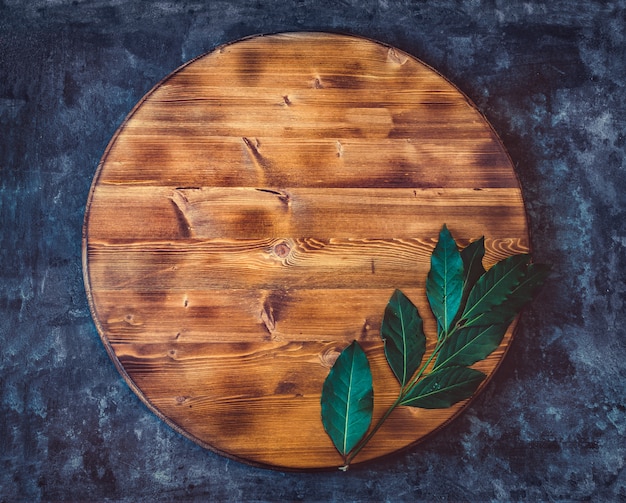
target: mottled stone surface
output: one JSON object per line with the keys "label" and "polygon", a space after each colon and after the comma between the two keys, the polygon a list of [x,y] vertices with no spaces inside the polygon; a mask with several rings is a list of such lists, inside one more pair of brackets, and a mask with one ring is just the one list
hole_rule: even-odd
{"label": "mottled stone surface", "polygon": [[[152,501],[180,499],[214,500],[485,501],[626,501],[626,332],[622,323],[626,297],[626,1],[569,0],[513,2],[506,0],[434,1],[392,0],[166,1],[0,0],[0,422],[0,501],[75,500]],[[347,473],[296,474],[262,470],[224,459],[193,444],[157,419],[128,388],[107,356],[89,314],[81,272],[81,226],[90,183],[105,146],[129,110],[158,81],[187,60],[230,41],[252,34],[296,30],[319,30],[354,33],[395,45],[437,68],[471,98],[499,132],[516,165],[528,207],[535,259],[555,264],[550,283],[524,317],[513,348],[489,388],[451,426],[410,451]]]}

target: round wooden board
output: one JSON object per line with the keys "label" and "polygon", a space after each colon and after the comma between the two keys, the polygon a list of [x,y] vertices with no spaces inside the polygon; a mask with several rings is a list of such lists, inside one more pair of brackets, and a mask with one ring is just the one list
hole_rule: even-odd
{"label": "round wooden board", "polygon": [[[88,202],[84,230],[84,272],[93,318],[108,352],[129,385],[151,409],[174,428],[207,448],[243,462],[282,469],[319,469],[339,466],[342,461],[323,429],[320,417],[321,386],[340,350],[357,338],[370,358],[375,385],[375,420],[397,396],[398,385],[386,362],[379,333],[384,308],[394,288],[401,288],[421,310],[431,350],[436,327],[426,301],[424,288],[431,253],[444,222],[462,247],[484,235],[487,243],[486,267],[509,255],[529,251],[528,228],[520,188],[510,160],[494,131],[466,97],[435,71],[402,51],[359,37],[319,33],[298,33],[256,37],[226,45],[185,65],[163,80],[137,105],[111,141],[97,171]],[[363,462],[410,446],[452,419],[466,404],[440,410],[398,408],[354,462]],[[499,349],[476,367],[492,375],[511,340],[512,328]]]}

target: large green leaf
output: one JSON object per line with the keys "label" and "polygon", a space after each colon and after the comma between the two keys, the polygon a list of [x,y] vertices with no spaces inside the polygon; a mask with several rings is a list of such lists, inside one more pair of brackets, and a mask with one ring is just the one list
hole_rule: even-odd
{"label": "large green leaf", "polygon": [[525,275],[530,260],[530,256],[526,254],[519,254],[507,258],[497,263],[480,277],[470,292],[461,319],[462,325],[467,326],[493,324],[495,321],[488,320],[487,314],[495,308],[503,304],[520,284]]}
{"label": "large green leaf", "polygon": [[457,365],[468,366],[486,358],[490,354],[499,346],[508,327],[508,324],[466,327],[460,329],[451,334],[449,338],[444,342],[438,354],[434,368],[435,370],[446,366]]}
{"label": "large green leaf", "polygon": [[321,413],[323,426],[340,454],[345,457],[365,434],[371,423],[373,407],[373,394],[372,375],[367,357],[359,344],[355,340],[343,350],[330,371],[324,383],[321,398]]}
{"label": "large green leaf", "polygon": [[431,266],[426,283],[426,290],[428,301],[441,329],[440,336],[448,330],[460,307],[463,289],[463,276],[464,268],[462,259],[455,241],[445,225],[444,225],[440,233],[438,242],[431,257]]}
{"label": "large green leaf", "polygon": [[470,398],[487,375],[477,370],[459,366],[452,366],[443,368],[427,375],[416,384],[402,401],[401,405],[430,409],[447,408],[458,402]]}
{"label": "large green leaf", "polygon": [[514,287],[510,294],[501,304],[496,306],[480,317],[479,324],[498,324],[503,323],[510,324],[513,320],[526,305],[530,303],[534,296],[545,281],[550,272],[551,266],[544,264],[528,264],[528,265],[518,285]]}
{"label": "large green leaf", "polygon": [[426,340],[423,330],[423,323],[416,307],[400,290],[395,290],[386,307],[381,327],[381,336],[384,342],[385,355],[392,370],[402,386],[406,384],[418,368],[425,351]]}

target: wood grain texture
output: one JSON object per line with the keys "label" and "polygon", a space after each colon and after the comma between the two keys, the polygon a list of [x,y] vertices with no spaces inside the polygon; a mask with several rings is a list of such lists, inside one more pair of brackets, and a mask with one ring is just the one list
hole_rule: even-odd
{"label": "wood grain texture", "polygon": [[[509,255],[529,251],[528,228],[520,189],[509,157],[487,122],[458,90],[429,67],[397,49],[356,37],[314,33],[298,33],[249,38],[220,48],[185,65],[157,85],[134,109],[108,146],[93,183],[85,219],[83,249],[85,279],[93,317],[106,348],[129,385],[153,411],[179,431],[207,448],[244,462],[283,469],[324,469],[342,463],[321,425],[319,400],[323,381],[341,349],[357,338],[370,358],[375,386],[375,419],[394,400],[398,385],[384,358],[379,332],[384,308],[394,288],[401,288],[420,309],[432,349],[435,325],[423,291],[431,253],[441,227],[445,222],[462,247],[483,235],[486,239],[486,267]],[[399,407],[356,461],[362,462],[406,448],[441,427],[463,409],[464,403],[448,409],[430,411]],[[511,327],[499,349],[477,367],[491,375],[504,356],[514,331]]]}

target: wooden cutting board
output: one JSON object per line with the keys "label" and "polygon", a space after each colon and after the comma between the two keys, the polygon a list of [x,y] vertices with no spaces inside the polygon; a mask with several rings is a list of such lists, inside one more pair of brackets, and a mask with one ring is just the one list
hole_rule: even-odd
{"label": "wooden cutting board", "polygon": [[[358,37],[318,33],[299,33],[255,37],[224,46],[183,66],[161,82],[135,107],[111,141],[97,171],[89,198],[84,228],[84,273],[92,314],[106,349],[126,381],[152,411],[181,433],[211,450],[250,464],[285,469],[316,469],[338,466],[342,463],[320,421],[321,386],[339,352],[356,338],[367,351],[375,380],[375,421],[397,396],[398,386],[386,362],[379,333],[384,308],[394,288],[401,288],[421,310],[431,349],[436,326],[426,303],[424,286],[433,247],[444,222],[462,247],[484,234],[487,248],[486,267],[509,255],[529,250],[528,228],[520,189],[511,161],[493,130],[467,98],[434,70],[400,50]],[[397,409],[355,462],[366,461],[409,447],[459,414],[465,403],[443,410]],[[511,329],[499,349],[477,367],[491,375],[502,359],[513,335]]]}

